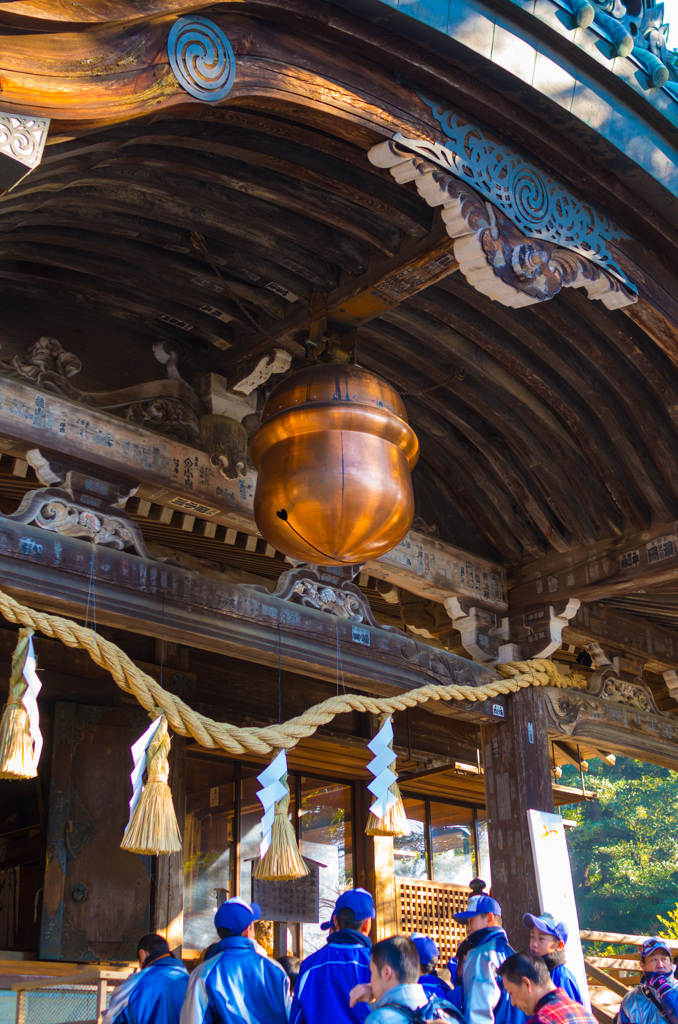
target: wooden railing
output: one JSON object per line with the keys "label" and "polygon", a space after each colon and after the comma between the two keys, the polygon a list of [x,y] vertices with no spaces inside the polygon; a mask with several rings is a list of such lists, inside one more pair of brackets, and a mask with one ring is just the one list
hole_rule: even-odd
{"label": "wooden railing", "polygon": [[[599,984],[606,984],[599,976],[603,972],[618,983],[613,987],[608,985],[612,991],[622,995],[628,990],[628,985],[634,986],[638,981],[642,971],[638,957],[634,959],[622,954],[618,956],[603,956],[591,955],[585,957],[588,972]],[[580,936],[582,940],[595,941],[615,945],[635,946],[640,948],[649,936],[630,934],[613,933],[585,930],[580,930]],[[663,939],[668,949],[672,951],[678,951],[678,939]],[[595,975],[589,968],[595,969]]]}
{"label": "wooden railing", "polygon": [[466,909],[471,890],[466,886],[423,880],[397,878],[397,899],[398,929],[399,933],[408,935],[415,931],[425,934],[434,939],[440,950],[440,962],[444,965],[456,952],[457,945],[467,936],[465,928],[455,922],[452,915]]}

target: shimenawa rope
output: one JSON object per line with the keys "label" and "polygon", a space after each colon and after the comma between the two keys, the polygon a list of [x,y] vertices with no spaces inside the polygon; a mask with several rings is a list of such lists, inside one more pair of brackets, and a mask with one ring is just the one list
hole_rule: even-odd
{"label": "shimenawa rope", "polygon": [[241,727],[215,721],[194,711],[178,697],[165,690],[157,681],[137,667],[122,650],[87,627],[65,618],[31,609],[0,590],[0,613],[8,620],[60,640],[67,646],[86,650],[94,662],[108,670],[119,687],[134,696],[146,710],[161,709],[172,729],[179,735],[190,735],[205,749],[221,748],[231,754],[240,755],[248,752],[263,755],[285,748],[289,749],[340,714],[355,710],[380,715],[389,714],[430,701],[447,700],[483,701],[530,687],[546,686],[581,688],[587,684],[575,674],[562,676],[551,660],[539,659],[498,665],[496,669],[503,677],[478,686],[451,684],[429,684],[389,697],[377,698],[360,694],[337,695],[309,708],[302,714],[284,723],[258,727]]}

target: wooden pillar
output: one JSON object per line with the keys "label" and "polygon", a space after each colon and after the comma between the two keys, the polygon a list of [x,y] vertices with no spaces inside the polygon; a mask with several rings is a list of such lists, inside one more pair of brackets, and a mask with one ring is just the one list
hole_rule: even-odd
{"label": "wooden pillar", "polygon": [[382,836],[368,836],[365,832],[370,805],[374,799],[364,783],[356,785],[355,825],[357,832],[356,840],[357,855],[356,886],[365,888],[372,893],[375,902],[376,916],[371,935],[373,943],[398,932],[397,918],[396,885],[394,870],[394,857],[393,838]]}
{"label": "wooden pillar", "polygon": [[483,727],[482,740],[490,859],[492,876],[492,894],[502,906],[504,925],[510,942],[518,949],[527,948],[527,933],[521,919],[526,912],[538,912],[540,907],[528,827],[527,810],[532,809],[550,812],[554,810],[547,721],[543,697],[538,689],[527,688],[510,695],[507,701],[507,719],[504,723]]}
{"label": "wooden pillar", "polygon": [[[184,854],[183,849],[174,854],[154,857],[151,911],[151,931],[161,934],[167,939],[171,951],[181,954],[183,939],[183,908]],[[169,781],[183,843],[185,826],[186,780],[186,738],[172,734],[172,742],[169,759],[170,769]]]}

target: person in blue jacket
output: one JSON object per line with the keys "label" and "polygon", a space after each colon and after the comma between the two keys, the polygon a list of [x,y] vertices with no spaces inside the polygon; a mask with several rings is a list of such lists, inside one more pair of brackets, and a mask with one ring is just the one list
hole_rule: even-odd
{"label": "person in blue jacket", "polygon": [[256,951],[254,943],[255,933],[254,925],[261,915],[260,907],[236,897],[223,902],[215,916],[215,926],[221,940],[213,954],[192,972],[180,1018],[180,1024],[288,1024],[290,1005],[290,989],[288,977],[281,965]]}
{"label": "person in blue jacket", "polygon": [[149,934],[141,938],[136,949],[141,970],[128,978],[113,991],[109,1007],[103,1018],[104,1024],[178,1024],[189,978],[188,972],[182,963],[172,956],[167,942],[161,935]]}
{"label": "person in blue jacket", "polygon": [[358,888],[343,893],[337,900],[330,922],[322,927],[331,929],[326,946],[310,955],[302,962],[294,994],[290,1024],[362,1024],[370,1012],[369,1006],[363,1001],[351,1007],[348,999],[354,986],[369,983],[371,946],[369,934],[376,912],[371,894],[364,889]]}
{"label": "person in blue jacket", "polygon": [[624,996],[616,1020],[617,1024],[673,1024],[678,1024],[678,982],[674,976],[670,950],[666,944],[666,940],[658,937],[651,937],[642,944],[640,961],[643,972],[639,984]]}
{"label": "person in blue jacket", "polygon": [[511,1004],[510,999],[497,972],[502,963],[514,952],[501,925],[501,908],[498,902],[486,894],[476,894],[470,897],[466,910],[453,915],[455,920],[467,926],[466,952],[461,972],[461,996],[463,1013],[469,1024],[525,1024],[525,1015]]}
{"label": "person in blue jacket", "polygon": [[433,939],[420,933],[413,933],[411,939],[418,952],[420,964],[420,972],[419,983],[424,989],[428,998],[437,997],[452,1003],[456,1003],[453,990],[443,979],[439,978],[436,970],[439,958],[439,948]]}
{"label": "person in blue jacket", "polygon": [[544,913],[540,915],[524,914],[523,924],[531,930],[529,946],[530,952],[543,958],[548,968],[553,982],[557,988],[563,989],[570,998],[579,1004],[584,1005],[578,984],[573,974],[566,965],[565,947],[568,937],[568,930],[565,924],[556,920],[552,914]]}

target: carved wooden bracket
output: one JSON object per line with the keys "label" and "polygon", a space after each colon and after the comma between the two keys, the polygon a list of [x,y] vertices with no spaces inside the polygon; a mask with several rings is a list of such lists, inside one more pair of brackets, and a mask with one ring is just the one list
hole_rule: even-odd
{"label": "carved wooden bracket", "polygon": [[678,672],[673,669],[664,672],[663,677],[670,695],[678,703]]}
{"label": "carved wooden bracket", "polygon": [[504,617],[482,606],[455,597],[446,599],[444,604],[455,628],[460,632],[464,648],[472,659],[482,662],[501,662],[549,657],[561,646],[563,629],[578,610],[580,602],[575,599],[533,610],[518,616]]}
{"label": "carved wooden bracket", "polygon": [[[580,691],[545,687],[539,691],[545,701],[548,717],[549,734],[553,737],[563,735],[579,742],[585,742],[597,749],[612,749],[630,756],[670,765],[674,764],[678,745],[678,723],[674,717],[657,711],[651,699],[647,706],[643,706],[645,699],[642,695],[616,692],[613,699]],[[640,700],[639,705],[632,701]]]}
{"label": "carved wooden bracket", "polygon": [[11,189],[26,177],[41,161],[50,123],[50,118],[37,118],[26,115],[0,112],[0,193]]}
{"label": "carved wooden bracket", "polygon": [[95,544],[120,550],[131,550],[144,559],[154,560],[147,549],[139,527],[118,504],[136,493],[138,484],[118,476],[105,475],[98,469],[93,472],[90,467],[72,460],[65,460],[62,456],[33,449],[27,453],[27,460],[45,486],[30,491],[25,494],[16,512],[4,518],[59,534],[88,540]]}
{"label": "carved wooden bracket", "polygon": [[376,166],[388,169],[401,185],[413,180],[420,195],[431,206],[440,206],[448,234],[454,239],[454,254],[466,279],[475,289],[506,306],[521,307],[550,299],[564,287],[583,287],[590,298],[600,299],[610,310],[632,304],[638,300],[631,288],[603,266],[575,251],[543,238],[530,237],[514,224],[496,205],[483,198],[476,190],[441,167],[446,148],[436,143],[401,138],[378,144],[368,152],[369,159]]}

